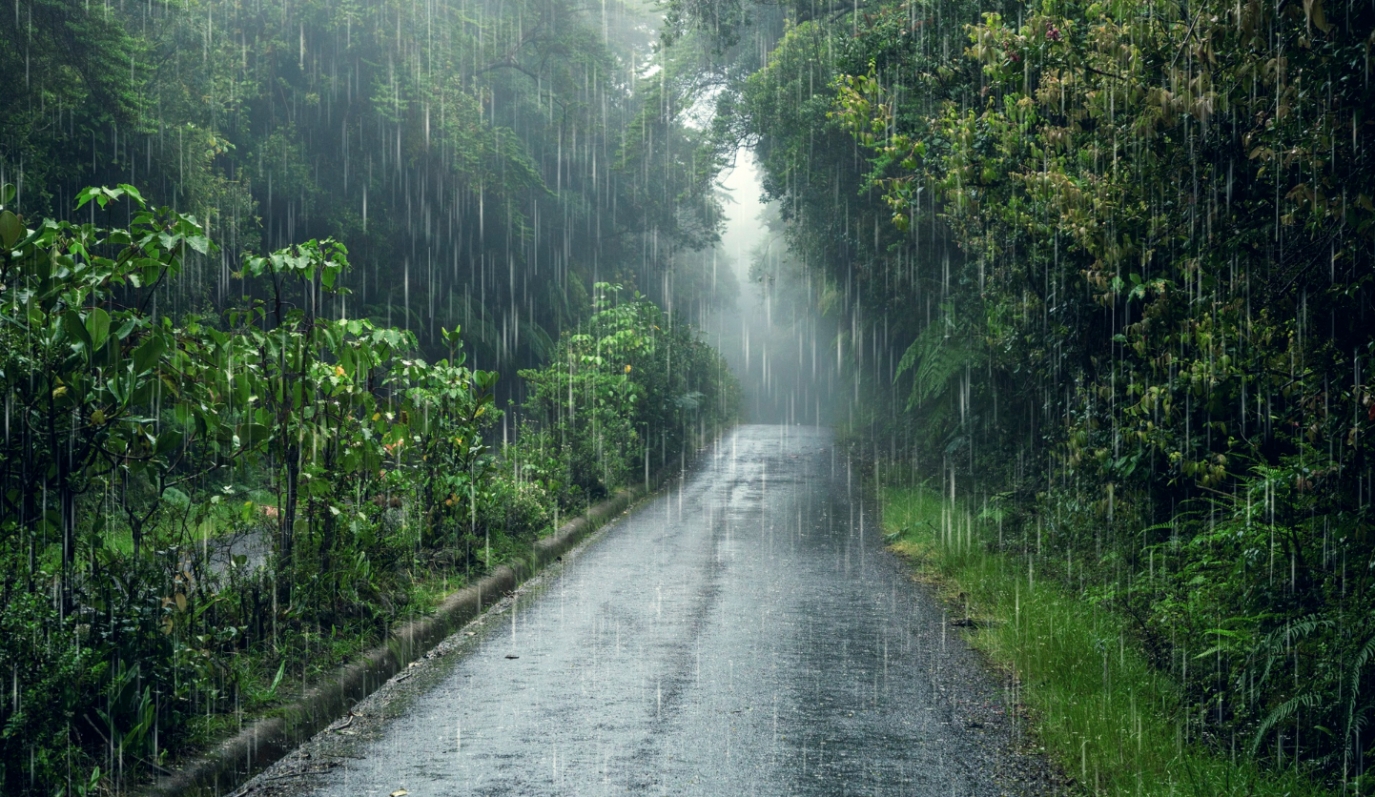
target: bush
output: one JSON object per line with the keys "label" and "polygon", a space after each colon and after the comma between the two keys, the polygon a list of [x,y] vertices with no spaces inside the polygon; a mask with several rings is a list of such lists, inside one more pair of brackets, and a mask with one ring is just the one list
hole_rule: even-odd
{"label": "bush", "polygon": [[739,392],[718,352],[696,338],[690,326],[670,324],[659,308],[636,293],[623,299],[621,286],[597,283],[591,319],[559,340],[554,358],[545,368],[520,371],[531,387],[525,408],[541,432],[534,442],[541,450],[551,446],[566,465],[559,484],[570,486],[569,496],[594,501],[675,461],[735,417]]}
{"label": "bush", "polygon": [[[368,640],[383,630],[411,588],[403,574],[421,546],[449,544],[484,482],[489,454],[483,438],[495,375],[464,368],[457,331],[445,334],[450,356],[430,364],[417,356],[414,336],[360,319],[321,319],[304,298],[330,295],[347,264],[345,249],[333,241],[311,241],[244,262],[244,275],[266,298],[244,297],[228,311],[210,317],[153,315],[149,310],[158,287],[176,280],[185,262],[215,249],[195,218],[167,209],[149,209],[134,187],[83,190],[78,205],[129,203],[131,220],[127,228],[45,221],[32,230],[9,209],[0,212],[0,370],[11,433],[0,440],[0,628],[6,641],[0,659],[21,698],[0,704],[0,792],[43,793],[92,783],[122,790],[172,745],[190,738],[190,720],[238,705],[242,689],[270,701],[277,688],[254,690],[230,658],[247,648],[281,668],[312,660],[311,639]],[[269,571],[249,574],[247,556],[223,554],[228,535],[256,544]],[[245,501],[231,485],[247,480],[258,501]]]}
{"label": "bush", "polygon": [[0,669],[10,674],[15,700],[0,701],[0,792],[16,795],[125,790],[163,763],[168,749],[208,742],[231,725],[229,712],[263,710],[324,668],[383,637],[389,625],[434,586],[523,554],[564,516],[626,483],[652,460],[656,468],[730,415],[729,382],[716,355],[640,297],[617,304],[618,289],[601,285],[592,321],[564,340],[555,363],[532,372],[532,403],[548,422],[496,456],[488,447],[496,374],[466,368],[458,330],[442,332],[448,356],[427,362],[412,334],[362,319],[328,318],[315,314],[348,265],[345,249],[334,241],[310,241],[243,262],[248,293],[222,314],[176,318],[148,313],[155,290],[177,278],[185,261],[215,249],[196,219],[165,208],[150,211],[132,186],[82,191],[81,204],[131,203],[127,228],[45,221],[35,230],[0,208],[0,375],[10,432],[0,442]]}

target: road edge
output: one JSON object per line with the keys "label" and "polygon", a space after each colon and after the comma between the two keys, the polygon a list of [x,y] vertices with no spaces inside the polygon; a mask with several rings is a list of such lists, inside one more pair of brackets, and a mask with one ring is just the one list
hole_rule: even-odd
{"label": "road edge", "polygon": [[391,678],[550,563],[641,500],[655,494],[679,469],[670,467],[645,484],[623,489],[562,526],[552,535],[536,540],[526,558],[501,566],[482,579],[447,596],[429,617],[408,621],[394,628],[384,643],[375,646],[313,685],[299,700],[280,708],[278,715],[257,720],[172,773],[159,778],[139,792],[146,797],[170,797],[174,795],[219,795],[230,791],[287,754],[386,683]]}

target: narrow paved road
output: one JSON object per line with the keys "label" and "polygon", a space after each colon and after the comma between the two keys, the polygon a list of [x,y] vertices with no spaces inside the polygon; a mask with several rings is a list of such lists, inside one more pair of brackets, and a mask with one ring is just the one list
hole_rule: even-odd
{"label": "narrow paved road", "polygon": [[413,695],[397,702],[405,711],[363,707],[363,714],[396,715],[326,733],[256,781],[255,792],[332,795],[559,795],[647,793],[677,795],[976,795],[1039,791],[1045,770],[1037,758],[1018,753],[999,687],[945,622],[942,610],[883,548],[880,527],[860,498],[859,483],[825,429],[747,425],[724,437],[683,480],[612,526],[533,590],[518,596],[446,658],[446,665]]}

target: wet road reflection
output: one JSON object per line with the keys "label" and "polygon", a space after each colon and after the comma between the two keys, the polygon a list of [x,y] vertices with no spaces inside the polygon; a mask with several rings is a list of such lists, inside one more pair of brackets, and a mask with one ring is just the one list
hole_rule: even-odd
{"label": "wet road reflection", "polygon": [[982,723],[968,722],[958,703],[982,701],[984,712],[998,713],[996,695],[967,650],[946,634],[942,612],[882,548],[880,527],[860,498],[859,480],[823,428],[745,425],[717,442],[686,477],[608,530],[528,601],[520,600],[431,691],[317,782],[315,794],[505,795],[698,794],[702,795],[979,794],[1000,792],[986,758],[993,743]]}

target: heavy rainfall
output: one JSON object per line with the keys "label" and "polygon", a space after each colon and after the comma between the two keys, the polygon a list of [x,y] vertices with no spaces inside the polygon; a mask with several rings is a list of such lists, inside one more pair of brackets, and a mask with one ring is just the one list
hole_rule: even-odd
{"label": "heavy rainfall", "polygon": [[1370,0],[276,0],[17,0],[0,14],[0,793],[17,795],[886,794],[1360,795],[1375,792],[1375,378],[1374,2]]}

